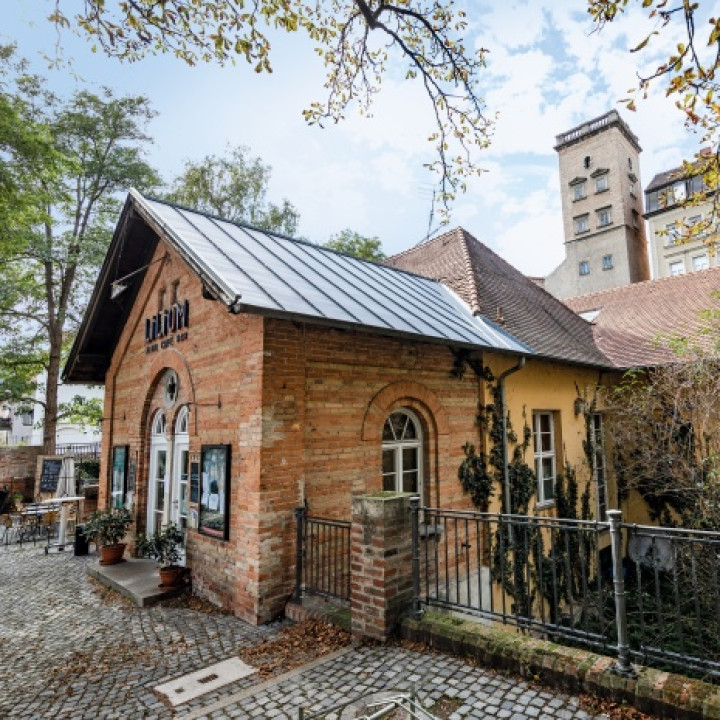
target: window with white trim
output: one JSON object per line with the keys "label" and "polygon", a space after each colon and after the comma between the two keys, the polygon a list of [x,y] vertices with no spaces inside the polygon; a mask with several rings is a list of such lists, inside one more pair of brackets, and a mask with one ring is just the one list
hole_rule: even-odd
{"label": "window with white trim", "polygon": [[554,412],[534,412],[533,417],[533,424],[535,471],[538,485],[538,503],[542,504],[554,501],[554,493],[556,476],[555,425]]}
{"label": "window with white trim", "polygon": [[576,234],[587,232],[589,229],[589,216],[586,214],[581,216],[574,218],[574,228]]}
{"label": "window with white trim", "polygon": [[613,258],[612,254],[608,254],[603,256],[602,261],[602,266],[603,270],[608,270],[613,269],[614,265],[613,264]]}
{"label": "window with white trim", "polygon": [[608,175],[601,175],[595,179],[595,186],[596,193],[604,192],[608,190]]}
{"label": "window with white trim", "polygon": [[669,264],[669,270],[670,276],[677,276],[685,273],[684,261],[674,261]]}
{"label": "window with white trim", "polygon": [[573,195],[573,200],[580,200],[586,197],[586,182],[579,182],[574,184],[572,189]]}
{"label": "window with white trim", "polygon": [[693,271],[703,270],[709,267],[708,255],[704,254],[692,258]]}
{"label": "window with white trim", "polygon": [[597,225],[600,227],[606,226],[612,224],[612,217],[610,208],[604,208],[597,211]]}
{"label": "window with white trim", "polygon": [[589,262],[586,260],[579,262],[579,273],[581,276],[588,275],[590,271],[589,266]]}
{"label": "window with white trim", "polygon": [[387,419],[383,427],[382,464],[383,491],[419,493],[422,497],[422,447],[423,441],[422,430],[418,417],[409,409],[403,408],[393,412]]}

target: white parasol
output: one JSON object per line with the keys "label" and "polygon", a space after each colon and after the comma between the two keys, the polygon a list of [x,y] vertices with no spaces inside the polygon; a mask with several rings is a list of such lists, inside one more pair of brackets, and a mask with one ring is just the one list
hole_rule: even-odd
{"label": "white parasol", "polygon": [[55,495],[56,498],[68,497],[76,495],[75,472],[74,456],[63,456],[58,483]]}
{"label": "white parasol", "polygon": [[[75,470],[74,456],[64,456],[62,460],[59,479],[55,495],[57,499],[76,496]],[[66,532],[68,517],[68,504],[62,503],[60,509],[58,540],[60,547],[64,546],[66,539]]]}

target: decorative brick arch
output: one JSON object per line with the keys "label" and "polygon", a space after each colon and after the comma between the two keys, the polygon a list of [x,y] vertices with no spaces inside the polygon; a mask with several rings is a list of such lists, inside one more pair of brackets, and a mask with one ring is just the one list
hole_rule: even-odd
{"label": "decorative brick arch", "polygon": [[432,423],[434,431],[438,436],[449,435],[449,427],[446,413],[437,395],[422,384],[411,381],[399,381],[387,385],[374,396],[367,408],[363,422],[361,437],[363,441],[381,442],[382,432],[385,421],[392,410],[402,407],[419,410],[425,418],[427,422]]}
{"label": "decorative brick arch", "polygon": [[148,382],[141,419],[142,435],[146,438],[149,431],[150,414],[152,414],[151,401],[156,389],[166,370],[171,369],[175,371],[180,381],[181,391],[181,399],[173,411],[167,414],[168,424],[174,428],[174,422],[177,413],[183,405],[188,405],[192,408],[195,402],[195,387],[190,369],[184,356],[172,347],[168,353],[167,349],[163,354],[156,357],[149,368],[147,374]]}

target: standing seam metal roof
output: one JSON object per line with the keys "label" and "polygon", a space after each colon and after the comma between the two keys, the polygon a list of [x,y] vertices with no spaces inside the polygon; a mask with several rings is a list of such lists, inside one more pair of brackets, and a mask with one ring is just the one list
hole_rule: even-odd
{"label": "standing seam metal roof", "polygon": [[472,312],[454,293],[439,282],[383,265],[359,259],[321,247],[155,200],[148,200],[134,190],[130,198],[167,233],[170,243],[195,260],[201,275],[207,274],[221,290],[224,300],[230,309],[311,320],[410,335],[457,344],[493,348],[531,355],[533,350],[505,331]]}

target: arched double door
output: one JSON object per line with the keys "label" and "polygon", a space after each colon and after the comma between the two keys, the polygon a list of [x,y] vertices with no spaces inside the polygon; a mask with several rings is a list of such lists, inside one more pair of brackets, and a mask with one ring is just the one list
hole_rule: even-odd
{"label": "arched double door", "polygon": [[187,529],[189,488],[188,483],[189,451],[189,411],[187,406],[182,406],[178,412],[172,427],[168,427],[168,421],[164,410],[158,410],[153,417],[151,428],[147,515],[147,533],[154,532],[170,522],[175,523],[183,532]]}

